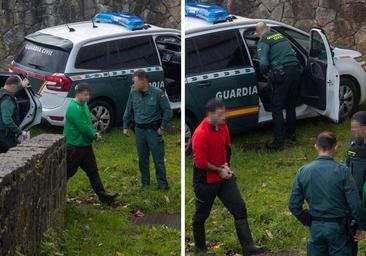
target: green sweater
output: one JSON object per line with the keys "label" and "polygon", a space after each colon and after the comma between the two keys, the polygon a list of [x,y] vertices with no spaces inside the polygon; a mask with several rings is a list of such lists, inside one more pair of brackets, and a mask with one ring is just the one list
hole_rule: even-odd
{"label": "green sweater", "polygon": [[90,146],[96,137],[96,131],[93,126],[89,109],[86,103],[82,105],[78,103],[74,98],[70,103],[67,109],[66,114],[64,128],[64,136],[66,137],[66,141],[67,145],[75,146],[80,147]]}

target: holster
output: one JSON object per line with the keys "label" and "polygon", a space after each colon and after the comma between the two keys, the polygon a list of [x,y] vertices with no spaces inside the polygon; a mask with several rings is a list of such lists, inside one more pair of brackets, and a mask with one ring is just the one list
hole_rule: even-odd
{"label": "holster", "polygon": [[342,234],[346,234],[352,240],[356,233],[357,229],[357,225],[356,221],[355,221],[350,213],[345,216],[340,224],[341,228],[341,232]]}

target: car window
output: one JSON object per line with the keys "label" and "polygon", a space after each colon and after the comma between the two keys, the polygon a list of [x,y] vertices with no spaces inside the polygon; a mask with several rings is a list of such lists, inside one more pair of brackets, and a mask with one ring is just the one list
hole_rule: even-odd
{"label": "car window", "polygon": [[116,40],[110,42],[110,68],[133,68],[140,67],[155,66],[160,65],[157,51],[155,45],[151,36],[144,36],[140,37],[136,37]]}
{"label": "car window", "polygon": [[303,34],[291,29],[285,27],[281,27],[279,28],[275,28],[281,32],[281,33],[286,34],[299,44],[306,52],[309,52],[310,47],[309,36]]}
{"label": "car window", "polygon": [[186,42],[186,62],[185,66],[186,70],[186,75],[190,75],[201,72],[201,66],[198,53],[196,48],[195,43],[193,39],[187,39]]}
{"label": "car window", "polygon": [[101,42],[103,43],[99,43],[85,46],[81,47],[77,55],[76,61],[75,64],[75,68],[86,69],[94,69],[96,70],[108,68],[108,61],[107,46],[108,46],[106,42]]}
{"label": "car window", "polygon": [[65,67],[69,56],[69,52],[59,48],[55,48],[51,46],[40,45],[29,41],[25,41],[21,47],[16,57],[15,58],[15,62],[28,67],[48,72],[57,73],[62,73],[65,71]]}
{"label": "car window", "polygon": [[196,44],[202,66],[202,72],[209,72],[228,69],[234,68],[238,68],[243,67],[250,64],[248,57],[245,50],[244,43],[238,31],[234,30],[225,31],[217,32],[200,36],[193,38],[195,44]]}
{"label": "car window", "polygon": [[82,47],[78,53],[75,65],[76,68],[101,70],[106,69],[114,69],[131,68],[153,66],[159,65],[159,60],[155,46],[152,40],[151,36],[145,36],[141,37],[137,37],[114,40],[95,44]]}
{"label": "car window", "polygon": [[318,32],[314,31],[311,34],[312,39],[311,42],[310,57],[315,58],[322,61],[326,62],[327,60],[327,55],[325,45],[323,40]]}

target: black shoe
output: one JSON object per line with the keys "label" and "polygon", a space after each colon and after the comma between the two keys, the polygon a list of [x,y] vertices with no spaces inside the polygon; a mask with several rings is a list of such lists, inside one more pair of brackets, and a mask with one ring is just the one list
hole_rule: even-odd
{"label": "black shoe", "polygon": [[193,224],[193,234],[195,245],[194,249],[194,253],[198,253],[196,254],[203,253],[207,253],[208,251],[206,244],[205,229],[204,224],[202,225],[197,225]]}
{"label": "black shoe", "polygon": [[112,192],[111,193],[105,192],[99,192],[98,194],[99,200],[103,203],[109,204],[114,202],[116,198],[117,196],[118,198],[118,193]]}
{"label": "black shoe", "polygon": [[236,230],[238,237],[240,243],[242,248],[243,254],[245,256],[254,255],[264,253],[268,251],[269,250],[265,247],[260,247],[255,244],[252,238],[251,232],[248,224],[247,219],[243,219],[239,220],[236,220],[235,223]]}
{"label": "black shoe", "polygon": [[273,142],[269,143],[266,144],[266,148],[271,151],[282,151],[284,148],[283,144],[276,143],[274,140]]}
{"label": "black shoe", "polygon": [[168,191],[169,190],[169,186],[168,185],[166,186],[158,186],[158,189],[164,191]]}

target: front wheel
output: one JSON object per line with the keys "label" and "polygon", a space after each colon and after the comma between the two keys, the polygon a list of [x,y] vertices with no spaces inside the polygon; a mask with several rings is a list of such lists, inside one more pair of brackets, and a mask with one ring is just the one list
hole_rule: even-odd
{"label": "front wheel", "polygon": [[99,100],[92,102],[89,106],[89,107],[91,114],[93,125],[96,130],[101,133],[109,131],[113,125],[114,115],[114,111],[110,104],[104,101],[100,101]]}
{"label": "front wheel", "polygon": [[339,119],[342,120],[348,117],[352,116],[353,113],[357,110],[359,97],[356,85],[354,81],[348,78],[341,78],[340,81],[339,98],[340,98]]}

